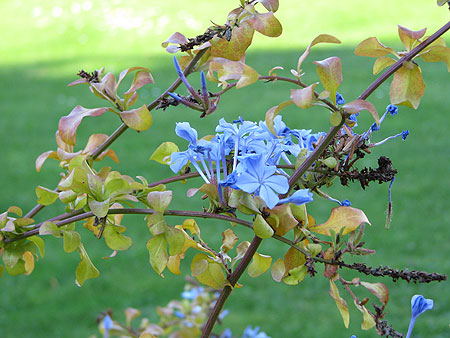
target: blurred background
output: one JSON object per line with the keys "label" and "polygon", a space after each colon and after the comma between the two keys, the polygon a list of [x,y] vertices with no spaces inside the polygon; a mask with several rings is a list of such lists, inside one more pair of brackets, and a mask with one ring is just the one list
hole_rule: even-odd
{"label": "blurred background", "polygon": [[[35,187],[40,185],[53,189],[58,182],[59,168],[56,161],[48,160],[39,174],[35,170],[35,158],[44,151],[56,149],[54,134],[60,117],[68,114],[78,104],[91,108],[103,106],[103,102],[91,95],[86,86],[67,87],[81,69],[92,71],[101,67],[116,74],[127,67],[142,66],[151,69],[156,82],[140,90],[139,104],[149,103],[162,92],[176,77],[171,58],[160,45],[176,30],[192,37],[202,33],[213,22],[222,24],[230,10],[238,6],[239,1],[202,0],[180,1],[125,1],[13,0],[0,2],[0,115],[0,209],[5,210],[14,204],[27,211],[36,204]],[[449,159],[448,116],[449,75],[444,64],[425,64],[420,62],[427,88],[418,111],[401,106],[399,115],[387,118],[374,140],[380,140],[408,128],[411,134],[405,142],[396,139],[363,160],[361,165],[377,167],[377,158],[382,155],[390,157],[399,173],[393,187],[394,213],[390,231],[384,230],[388,185],[373,185],[363,191],[356,182],[345,188],[335,184],[329,192],[339,199],[349,198],[354,206],[365,211],[373,226],[366,231],[367,247],[377,250],[377,255],[358,260],[377,265],[450,273],[448,178]],[[111,308],[119,320],[123,320],[123,310],[129,306],[141,309],[144,315],[156,321],[156,307],[178,297],[183,289],[184,279],[166,272],[163,280],[151,269],[145,244],[150,235],[141,217],[128,216],[123,222],[134,242],[132,248],[110,260],[101,259],[112,252],[78,224],[86,249],[102,275],[79,288],[75,284],[75,270],[79,261],[78,253],[65,254],[60,240],[45,237],[46,255],[30,276],[3,276],[0,280],[0,337],[82,337],[99,336],[94,319],[101,311]],[[280,0],[280,9],[276,14],[285,29],[281,37],[274,39],[256,34],[245,61],[263,75],[276,65],[286,69],[278,74],[288,76],[304,49],[315,36],[322,33],[332,34],[341,39],[343,45],[317,45],[305,63],[306,82],[318,81],[312,61],[335,55],[342,58],[344,81],[339,90],[348,101],[354,100],[375,78],[371,71],[374,59],[354,56],[353,51],[358,42],[375,35],[386,45],[401,49],[397,33],[397,23],[417,31],[427,26],[429,36],[450,19],[449,11],[432,0],[374,1],[346,1]],[[348,337],[354,334],[360,338],[377,336],[374,331],[365,332],[360,329],[362,314],[352,306],[352,300],[341,292],[349,304],[351,316],[350,329],[345,329],[334,302],[328,294],[328,282],[320,273],[294,287],[275,283],[268,272],[255,280],[245,275],[241,281],[244,287],[235,291],[225,308],[231,310],[218,332],[229,326],[238,337],[247,325],[257,325],[271,337]],[[231,121],[240,115],[249,120],[263,120],[267,109],[289,98],[290,85],[260,83],[230,93],[222,98],[220,107],[213,115],[200,120],[198,115],[182,107],[153,111],[153,126],[147,131],[139,134],[129,129],[112,147],[120,159],[119,165],[107,159],[101,163],[130,176],[142,175],[152,182],[172,175],[168,168],[148,159],[158,145],[167,140],[174,141],[183,149],[187,145],[174,134],[175,121],[189,121],[201,136],[212,134],[221,116]],[[386,318],[397,331],[406,332],[409,321],[411,296],[418,293],[435,300],[435,308],[424,315],[417,322],[413,337],[450,337],[450,295],[448,282],[420,285],[386,281],[391,293]],[[328,113],[320,108],[303,111],[292,107],[281,114],[289,127],[328,131],[329,123]],[[91,133],[112,133],[121,122],[111,113],[99,117],[85,119],[78,130],[77,143],[83,146]],[[176,184],[168,187],[176,192],[172,208],[202,210],[199,201],[186,198],[186,190],[200,182],[194,182],[189,185]],[[204,236],[219,248],[222,232],[229,226],[220,222],[200,221]],[[309,205],[310,213],[320,222],[327,221],[333,202],[320,201]],[[389,84],[385,84],[369,98],[381,114],[389,103]],[[260,251],[277,259],[287,249],[277,242],[266,240]],[[35,217],[39,221],[60,213],[64,207],[57,203]],[[362,112],[358,132],[366,130],[372,122],[369,115]],[[253,234],[247,229],[233,228],[241,240],[250,240]],[[357,277],[350,271],[341,271],[346,279]],[[171,218],[172,226],[182,220]],[[215,91],[215,84],[209,83],[209,90]],[[182,271],[189,272],[187,261]]]}

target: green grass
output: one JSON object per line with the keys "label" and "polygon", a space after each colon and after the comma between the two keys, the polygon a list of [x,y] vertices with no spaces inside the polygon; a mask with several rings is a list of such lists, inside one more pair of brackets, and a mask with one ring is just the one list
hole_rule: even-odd
{"label": "green grass", "polygon": [[[0,211],[17,204],[27,210],[35,204],[34,188],[39,184],[53,189],[57,182],[59,170],[56,161],[48,160],[40,174],[34,171],[34,162],[39,153],[56,148],[54,136],[59,118],[68,114],[76,104],[93,107],[103,104],[83,86],[67,88],[66,84],[74,80],[79,69],[91,70],[103,66],[117,74],[123,68],[139,65],[151,68],[157,83],[141,90],[140,103],[149,102],[167,87],[176,76],[170,58],[158,44],[177,29],[191,36],[202,32],[211,19],[220,24],[229,5],[225,1],[189,2],[189,8],[181,1],[161,2],[141,10],[142,1],[126,2],[132,10],[125,15],[151,17],[155,24],[149,28],[148,20],[137,30],[113,27],[102,2],[92,1],[91,10],[80,15],[68,14],[73,2],[46,2],[18,1],[0,3],[0,12],[9,14],[0,23],[1,32],[8,32],[0,41],[0,111],[3,120],[0,126],[0,143],[3,148],[0,158]],[[367,247],[377,250],[377,255],[365,259],[369,264],[449,273],[450,269],[448,240],[450,219],[448,207],[449,166],[447,126],[449,78],[443,64],[424,64],[423,69],[427,89],[418,112],[401,107],[398,117],[387,119],[379,133],[379,139],[409,128],[411,134],[405,143],[395,140],[365,159],[363,165],[375,165],[379,155],[389,156],[399,171],[393,190],[394,216],[391,231],[384,231],[385,210],[387,203],[387,185],[373,185],[364,192],[354,183],[349,190],[334,185],[331,190],[336,197],[350,199],[354,206],[364,210],[373,225],[366,233]],[[95,316],[110,306],[118,316],[128,305],[141,309],[144,315],[156,320],[156,307],[178,297],[184,284],[183,278],[166,273],[162,280],[151,269],[145,244],[149,235],[141,216],[130,216],[123,220],[134,243],[131,249],[110,260],[102,260],[111,253],[106,245],[80,229],[86,248],[102,275],[79,288],[74,283],[78,254],[64,254],[60,240],[46,237],[46,257],[38,263],[32,275],[15,277],[4,275],[0,281],[1,290],[0,337],[87,337],[96,333]],[[285,28],[280,39],[255,38],[255,47],[248,54],[246,62],[264,75],[274,65],[283,65],[286,74],[295,67],[301,48],[320,32],[334,33],[347,45],[331,49],[320,47],[313,51],[305,70],[307,82],[317,81],[312,61],[336,55],[343,59],[344,81],[339,91],[349,100],[366,88],[374,78],[370,73],[373,60],[354,56],[352,51],[357,42],[369,36],[378,35],[387,44],[394,40],[396,22],[415,29],[437,27],[447,21],[446,9],[425,5],[425,1],[408,1],[389,11],[389,1],[368,2],[348,1],[338,6],[331,2],[303,1],[304,7],[293,10],[283,5],[294,1],[281,2],[279,16]],[[349,337],[352,333],[360,337],[375,337],[374,331],[364,332],[360,329],[361,314],[351,306],[350,330],[345,329],[333,301],[328,294],[328,281],[320,276],[319,266],[319,275],[294,287],[275,283],[268,272],[260,278],[243,277],[244,288],[236,290],[226,305],[231,311],[223,324],[239,334],[248,324],[259,326],[272,337]],[[120,165],[107,160],[105,164],[131,176],[142,175],[153,181],[172,174],[168,169],[147,159],[162,141],[171,140],[185,146],[174,134],[174,121],[188,121],[203,135],[212,133],[220,117],[230,120],[240,115],[255,120],[263,119],[265,110],[289,98],[289,84],[259,84],[226,94],[222,99],[220,109],[210,117],[200,120],[197,114],[183,108],[152,112],[155,125],[148,131],[140,134],[130,130],[112,146],[119,156]],[[386,282],[391,291],[387,320],[397,329],[405,333],[409,319],[409,300],[414,293],[435,299],[435,308],[421,317],[416,324],[415,337],[447,337],[450,296],[447,283],[420,285]],[[326,130],[329,125],[327,112],[319,109],[304,111],[292,108],[282,114],[289,127]],[[92,132],[110,134],[120,123],[114,116],[106,114],[98,118],[87,118],[78,129],[77,143],[82,146]],[[186,185],[176,184],[173,208],[200,208],[195,199],[185,199]],[[219,222],[201,222],[202,232],[216,244],[227,225]],[[311,203],[309,209],[318,221],[326,221],[333,203]],[[388,103],[388,86],[384,85],[370,98],[380,112]],[[268,239],[259,251],[277,258],[283,255],[284,246]],[[40,28],[44,14],[33,18],[34,8],[41,7],[41,13],[51,12],[60,5],[63,13]],[[41,220],[61,212],[60,204],[45,209],[36,219]],[[367,114],[362,114],[359,130],[364,130],[372,123]],[[252,234],[246,229],[235,228],[241,240],[249,240]],[[156,21],[163,13],[168,19],[160,22],[158,31]],[[341,271],[346,278],[356,277],[351,272]],[[123,8],[125,3],[117,1],[116,8]],[[317,16],[316,9],[323,12],[322,20]],[[180,219],[169,219],[174,225]],[[188,271],[189,265],[187,261],[183,271]],[[431,13],[428,20],[422,13]]]}

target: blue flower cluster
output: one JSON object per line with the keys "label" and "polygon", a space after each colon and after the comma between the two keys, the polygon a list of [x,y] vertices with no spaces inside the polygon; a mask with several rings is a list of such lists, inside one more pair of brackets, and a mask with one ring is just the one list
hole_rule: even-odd
{"label": "blue flower cluster", "polygon": [[175,130],[177,135],[189,141],[189,145],[186,151],[172,153],[170,167],[176,174],[190,162],[205,182],[217,185],[221,202],[223,198],[222,187],[228,187],[261,197],[270,209],[281,203],[291,203],[302,204],[312,201],[312,195],[307,189],[299,190],[289,198],[280,200],[277,195],[287,193],[289,189],[287,174],[276,166],[282,161],[287,164],[292,164],[290,157],[296,158],[302,151],[306,153],[314,149],[314,144],[324,133],[313,133],[309,130],[299,129],[289,129],[282,120],[281,115],[274,118],[274,128],[276,135],[271,132],[265,122],[260,121],[259,124],[239,118],[232,123],[228,123],[222,118],[216,128],[216,135],[211,139],[198,139],[198,132],[187,122],[177,123]]}
{"label": "blue flower cluster", "polygon": [[[259,327],[255,327],[254,330],[251,326],[247,326],[247,328],[245,329],[241,338],[270,338],[265,332],[259,331]],[[222,334],[219,338],[232,338],[232,334],[231,330],[227,328]]]}

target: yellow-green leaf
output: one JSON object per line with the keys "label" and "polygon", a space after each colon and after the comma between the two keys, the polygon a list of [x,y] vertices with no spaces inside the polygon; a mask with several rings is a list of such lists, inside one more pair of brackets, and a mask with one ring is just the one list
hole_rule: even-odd
{"label": "yellow-green leaf", "polygon": [[41,257],[43,258],[45,255],[45,246],[44,241],[42,238],[35,235],[28,238],[29,241],[33,242],[38,249]]}
{"label": "yellow-green leaf", "polygon": [[120,112],[120,115],[124,123],[129,127],[135,130],[139,131],[143,131],[149,129],[152,124],[152,116],[148,109],[145,104],[139,108]]}
{"label": "yellow-green leaf", "polygon": [[388,67],[395,63],[395,60],[389,57],[384,57],[384,56],[376,59],[376,60],[373,67],[373,74],[376,75],[381,71],[387,67]]}
{"label": "yellow-green leaf", "polygon": [[368,330],[375,326],[376,325],[375,321],[371,315],[365,307],[358,304],[356,300],[354,302],[355,307],[363,313],[363,321],[361,325],[361,328],[364,330]]}
{"label": "yellow-green leaf", "polygon": [[228,41],[225,39],[216,37],[209,41],[212,45],[211,50],[211,57],[220,57],[228,59],[234,61],[238,61],[244,56],[245,52],[250,45],[254,34],[254,29],[246,22],[242,22],[238,26],[233,28],[232,35],[230,41]]}
{"label": "yellow-green leaf", "polygon": [[147,198],[148,201],[151,207],[156,211],[162,213],[167,209],[172,200],[173,192],[169,190],[167,191],[153,191],[148,193]]}
{"label": "yellow-green leaf", "polygon": [[[207,255],[203,253],[199,253],[193,258],[191,266],[192,271],[199,261],[206,261],[207,265],[203,272],[199,273],[196,277],[199,282],[215,289],[221,289],[224,285],[226,280],[222,269],[219,264],[210,259]],[[203,267],[205,263],[201,262]]]}
{"label": "yellow-green leaf", "polygon": [[162,273],[167,265],[169,257],[167,251],[167,242],[163,233],[158,235],[153,237],[147,242],[147,248],[149,252],[150,256],[150,263],[153,269],[162,277],[164,277]]}
{"label": "yellow-green leaf", "polygon": [[331,214],[329,218],[325,223],[317,225],[311,226],[309,229],[312,231],[329,236],[331,235],[330,230],[332,230],[336,233],[340,232],[342,228],[346,228],[343,231],[343,236],[357,229],[360,224],[364,223],[371,224],[362,210],[350,207],[341,206],[332,209]]}
{"label": "yellow-green leaf", "polygon": [[307,267],[303,265],[301,266],[300,266],[290,270],[287,274],[282,280],[285,284],[290,285],[296,285],[298,284],[306,277],[307,273]]}
{"label": "yellow-green leaf", "polygon": [[439,62],[441,61],[446,63],[447,69],[450,73],[450,48],[449,48],[445,46],[435,45],[437,46],[432,46],[427,52],[420,55],[421,58],[426,62]]}
{"label": "yellow-green leaf", "polygon": [[52,235],[56,237],[61,237],[61,233],[59,228],[56,224],[46,221],[48,222],[44,222],[39,229],[39,235]]}
{"label": "yellow-green leaf", "polygon": [[268,128],[275,136],[276,134],[273,124],[274,119],[278,114],[281,110],[290,105],[295,104],[290,100],[282,102],[278,105],[271,108],[266,112],[265,121]]}
{"label": "yellow-green leaf", "polygon": [[110,249],[118,251],[122,251],[126,250],[131,247],[132,243],[132,239],[129,237],[121,234],[121,232],[125,231],[125,226],[118,226],[109,224],[105,228],[103,234],[104,239],[105,237],[105,242]]}
{"label": "yellow-green leaf", "polygon": [[254,277],[256,277],[262,274],[267,271],[270,267],[272,262],[272,257],[267,255],[263,255],[256,252],[253,257],[251,262],[248,268],[248,272],[249,276]]}
{"label": "yellow-green leaf", "polygon": [[178,146],[175,143],[171,142],[164,142],[154,151],[149,160],[153,160],[159,162],[159,163],[168,165],[169,162],[170,164],[170,155],[175,152],[178,152],[179,150]]}
{"label": "yellow-green leaf", "polygon": [[350,316],[347,303],[346,302],[343,298],[341,298],[337,287],[334,282],[330,278],[330,288],[329,293],[330,295],[334,300],[340,313],[344,323],[345,327],[348,328],[350,320]]}
{"label": "yellow-green leaf", "polygon": [[109,199],[108,199],[104,201],[97,201],[91,198],[88,199],[88,204],[90,209],[94,214],[96,217],[101,218],[105,217],[107,215],[109,208]]}
{"label": "yellow-green leaf", "polygon": [[407,51],[410,51],[417,40],[423,37],[426,31],[426,28],[423,29],[418,31],[414,31],[410,30],[405,27],[398,25],[398,33],[401,40]]}
{"label": "yellow-green leaf", "polygon": [[278,282],[281,282],[282,279],[285,274],[286,271],[284,262],[283,261],[280,257],[278,260],[276,260],[272,266],[271,272],[272,276],[273,279]]}
{"label": "yellow-green leaf", "polygon": [[221,251],[225,253],[232,249],[237,242],[239,238],[234,233],[232,230],[233,229],[226,229],[223,233],[222,231],[222,236],[223,240],[222,241],[222,245],[220,248]]}
{"label": "yellow-green leaf", "polygon": [[387,287],[382,283],[370,283],[361,281],[360,284],[370,291],[373,294],[385,305],[388,303],[389,297],[389,291]]}
{"label": "yellow-green leaf", "polygon": [[298,222],[293,215],[289,204],[285,204],[274,207],[270,212],[270,216],[266,221],[275,229],[275,233],[280,236],[283,236],[291,230],[298,225]]}
{"label": "yellow-green leaf", "polygon": [[56,192],[47,188],[41,186],[37,186],[35,190],[36,194],[38,198],[38,203],[42,205],[47,206],[52,204],[57,200],[59,196],[58,192]]}
{"label": "yellow-green leaf", "polygon": [[421,70],[417,65],[407,61],[394,75],[390,90],[390,99],[392,104],[404,105],[414,109],[417,109],[420,103],[421,97],[423,96],[425,89],[425,84],[423,80]]}
{"label": "yellow-green leaf", "polygon": [[96,278],[99,276],[99,272],[97,268],[93,264],[88,255],[81,242],[78,248],[81,260],[76,270],[76,284],[81,287],[85,281],[92,278]]}
{"label": "yellow-green leaf", "polygon": [[380,43],[376,37],[370,37],[359,44],[356,48],[354,52],[355,54],[360,56],[379,57],[387,55],[391,53],[397,55],[394,49],[387,47]]}
{"label": "yellow-green leaf", "polygon": [[333,126],[338,126],[342,121],[342,116],[340,111],[333,111],[330,115],[330,124]]}
{"label": "yellow-green leaf", "polygon": [[243,70],[241,76],[238,81],[236,85],[236,89],[242,88],[249,85],[254,83],[258,81],[259,75],[253,68],[245,64],[243,66]]}
{"label": "yellow-green leaf", "polygon": [[256,235],[261,238],[263,239],[272,237],[274,233],[274,231],[272,228],[261,215],[257,214],[255,218],[253,225],[253,229]]}
{"label": "yellow-green leaf", "polygon": [[64,231],[63,234],[63,245],[64,251],[68,253],[72,252],[78,248],[81,242],[81,238],[78,232],[74,231]]}
{"label": "yellow-green leaf", "polygon": [[341,60],[337,57],[331,57],[324,60],[314,62],[317,66],[317,71],[321,82],[325,89],[330,92],[330,98],[335,105],[336,103],[336,94],[337,90],[343,79],[342,76],[342,69]]}
{"label": "yellow-green leaf", "polygon": [[164,234],[164,235],[169,246],[169,254],[170,256],[174,256],[182,252],[184,245],[185,241],[185,237],[182,231],[178,229],[169,226],[168,225],[167,230]]}

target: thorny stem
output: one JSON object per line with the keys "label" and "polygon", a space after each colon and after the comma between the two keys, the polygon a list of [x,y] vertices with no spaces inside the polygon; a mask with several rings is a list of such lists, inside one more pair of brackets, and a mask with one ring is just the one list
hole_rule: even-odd
{"label": "thorny stem", "polygon": [[[104,142],[95,149],[91,155],[93,160],[94,160],[127,130],[128,126],[124,123],[122,123]],[[168,95],[168,92],[174,91],[182,82],[180,78],[178,77],[167,90],[151,103],[146,107],[149,111],[153,110],[158,104],[160,100]],[[203,56],[207,49],[204,49],[199,51],[196,55],[186,67],[184,71],[185,76],[188,76],[193,70],[193,69],[200,59]],[[29,218],[33,217],[42,210],[46,206],[38,204],[30,210],[24,217]],[[53,191],[57,192],[60,190],[56,189]]]}

